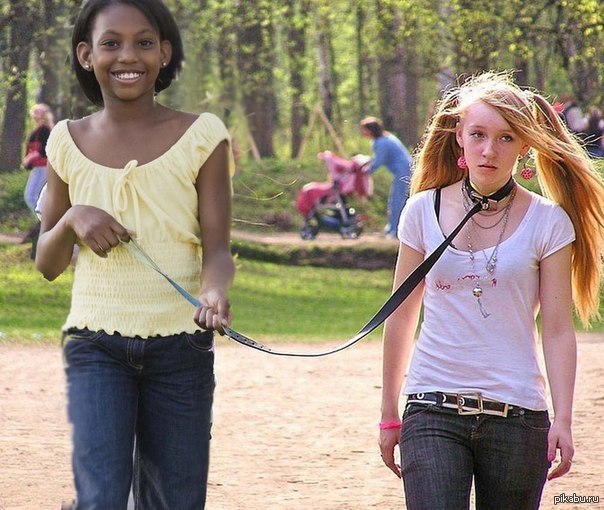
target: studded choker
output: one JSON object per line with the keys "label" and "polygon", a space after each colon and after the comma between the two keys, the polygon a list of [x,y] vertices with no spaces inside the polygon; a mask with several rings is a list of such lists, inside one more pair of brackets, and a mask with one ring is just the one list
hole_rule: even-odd
{"label": "studded choker", "polygon": [[474,189],[470,181],[469,177],[466,177],[463,182],[463,189],[470,200],[474,203],[480,203],[483,210],[487,210],[496,211],[498,202],[504,199],[509,195],[516,185],[516,183],[511,176],[505,185],[495,192],[489,195],[483,195]]}

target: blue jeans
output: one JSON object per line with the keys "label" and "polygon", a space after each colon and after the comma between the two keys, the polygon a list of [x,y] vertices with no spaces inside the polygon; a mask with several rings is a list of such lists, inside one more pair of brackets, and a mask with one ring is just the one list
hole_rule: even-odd
{"label": "blue jeans", "polygon": [[45,167],[35,167],[30,171],[24,194],[24,199],[29,209],[35,214],[35,207],[43,187],[47,181],[47,168]]}
{"label": "blue jeans", "polygon": [[547,411],[520,410],[517,415],[504,417],[483,414],[477,415],[458,415],[457,410],[428,405],[408,404],[403,415],[403,424],[400,442],[401,462],[407,510],[465,510],[470,508],[470,493],[473,479],[475,485],[477,510],[525,510],[538,508],[550,463],[547,459],[547,437],[550,424]]}
{"label": "blue jeans", "polygon": [[394,175],[393,181],[390,189],[388,203],[388,223],[384,229],[386,234],[397,235],[399,222],[401,213],[408,197],[410,175]]}
{"label": "blue jeans", "polygon": [[126,510],[131,485],[137,509],[196,510],[205,508],[212,406],[215,383],[214,372],[213,333],[207,332],[141,339],[84,330],[71,330],[64,339],[64,355],[68,388],[68,415],[73,427],[73,467],[77,497],[76,510]]}

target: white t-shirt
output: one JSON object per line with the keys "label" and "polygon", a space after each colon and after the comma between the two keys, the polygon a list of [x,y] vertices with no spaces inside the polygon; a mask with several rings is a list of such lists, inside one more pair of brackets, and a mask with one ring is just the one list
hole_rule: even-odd
{"label": "white t-shirt", "polygon": [[[499,245],[495,274],[489,276],[485,267],[494,247],[476,251],[473,266],[468,252],[449,247],[426,276],[425,285],[423,322],[411,362],[404,392],[408,394],[433,391],[454,392],[482,391],[483,397],[535,410],[546,410],[545,380],[538,363],[535,319],[539,306],[539,262],[575,240],[574,229],[568,216],[561,207],[533,193],[530,205],[523,219],[511,236]],[[412,195],[402,213],[398,232],[400,241],[427,256],[444,240],[434,209],[434,189]],[[483,291],[481,301],[489,317],[483,317],[473,290],[478,282]]]}

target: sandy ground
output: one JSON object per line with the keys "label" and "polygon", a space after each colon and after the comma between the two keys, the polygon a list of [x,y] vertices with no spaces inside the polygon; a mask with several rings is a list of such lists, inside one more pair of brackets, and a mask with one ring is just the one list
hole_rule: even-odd
{"label": "sandy ground", "polygon": [[[300,510],[399,509],[404,507],[399,481],[381,464],[376,442],[380,387],[380,347],[377,342],[361,344],[331,357],[315,359],[291,359],[273,357],[229,343],[221,339],[218,344],[216,373],[218,381],[208,505],[209,510]],[[61,501],[73,497],[70,467],[70,434],[65,415],[65,392],[61,356],[59,348],[0,344],[0,510],[34,510],[59,509]],[[576,454],[572,473],[546,486],[542,509],[604,509],[604,438],[602,426],[604,415],[604,335],[581,335],[579,339],[579,369],[575,418]],[[600,503],[554,503],[554,497],[562,495],[598,496]],[[312,350],[324,347],[292,346],[297,349]]]}

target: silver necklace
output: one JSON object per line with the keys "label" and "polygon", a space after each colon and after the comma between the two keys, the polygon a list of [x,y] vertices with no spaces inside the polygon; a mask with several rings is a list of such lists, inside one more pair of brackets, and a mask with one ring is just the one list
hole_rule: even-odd
{"label": "silver necklace", "polygon": [[[484,230],[488,230],[493,228],[500,224],[503,220],[506,214],[499,214],[505,212],[505,208],[490,214],[483,212],[479,213],[480,217],[485,216],[485,218],[496,217],[494,216],[500,215],[499,219],[496,220],[493,224],[489,225],[483,225],[475,218],[479,215],[471,217],[472,224]],[[473,205],[466,193],[462,192],[463,202],[464,208],[466,213],[470,210]]]}
{"label": "silver necklace", "polygon": [[[498,250],[504,236],[507,225],[512,204],[516,195],[516,187],[511,192],[508,204],[506,204],[502,218],[503,224],[496,244],[489,258],[487,260],[485,251],[482,249],[486,262],[485,268],[489,277],[493,276],[496,269],[498,258]],[[480,312],[485,319],[491,315],[485,308],[481,299],[483,292],[479,279],[473,287],[472,292],[473,296],[476,297]],[[467,244],[469,255],[472,265],[472,272],[474,273],[475,256],[472,244],[472,232],[476,231],[471,224],[467,231]],[[464,197],[464,210],[466,207],[466,202]]]}

